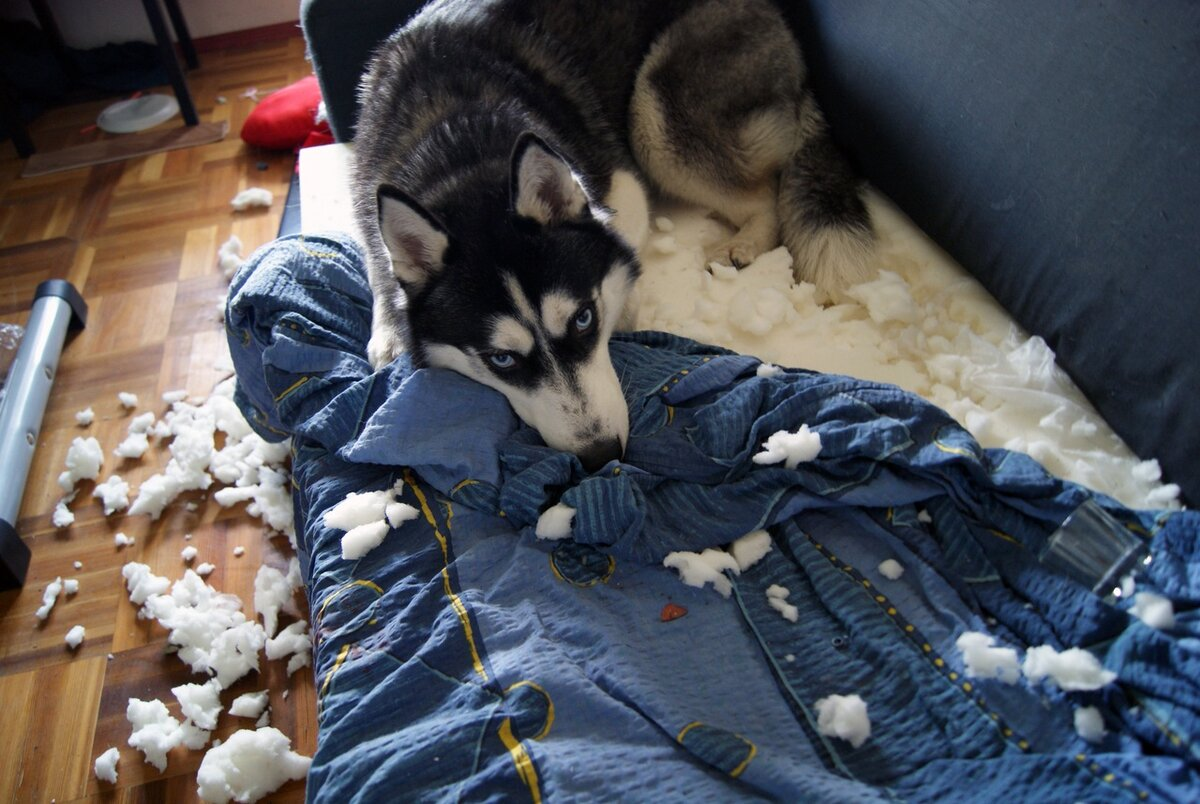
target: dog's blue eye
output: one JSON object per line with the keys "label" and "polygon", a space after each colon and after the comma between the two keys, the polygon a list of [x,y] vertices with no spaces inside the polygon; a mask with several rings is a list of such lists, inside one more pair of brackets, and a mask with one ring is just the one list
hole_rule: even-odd
{"label": "dog's blue eye", "polygon": [[516,361],[512,354],[503,352],[489,354],[487,357],[488,361],[497,369],[505,370],[513,367]]}
{"label": "dog's blue eye", "polygon": [[575,328],[578,332],[586,332],[593,324],[595,317],[594,308],[589,305],[581,310],[576,316],[573,323]]}

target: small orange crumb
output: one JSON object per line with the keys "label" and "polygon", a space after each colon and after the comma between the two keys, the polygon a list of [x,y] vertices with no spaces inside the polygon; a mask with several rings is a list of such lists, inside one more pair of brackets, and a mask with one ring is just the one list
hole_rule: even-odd
{"label": "small orange crumb", "polygon": [[662,622],[668,622],[682,617],[687,614],[687,609],[680,605],[672,603],[667,603],[662,610],[660,616]]}

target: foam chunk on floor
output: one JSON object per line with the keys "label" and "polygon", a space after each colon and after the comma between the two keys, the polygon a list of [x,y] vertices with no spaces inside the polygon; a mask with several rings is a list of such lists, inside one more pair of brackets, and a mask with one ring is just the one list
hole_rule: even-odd
{"label": "foam chunk on floor", "polygon": [[94,762],[94,773],[97,779],[103,781],[115,784],[118,778],[117,767],[120,756],[119,749],[115,746],[109,748],[96,758]]}
{"label": "foam chunk on floor", "polygon": [[276,790],[286,782],[304,778],[312,760],[292,751],[290,741],[283,733],[272,727],[265,727],[255,730],[238,730],[219,746],[206,752],[197,773],[198,793],[204,801],[222,804],[234,800],[241,802],[255,801]]}

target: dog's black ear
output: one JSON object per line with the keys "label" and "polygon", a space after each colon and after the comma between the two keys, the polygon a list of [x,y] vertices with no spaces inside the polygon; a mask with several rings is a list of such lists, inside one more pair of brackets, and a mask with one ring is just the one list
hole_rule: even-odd
{"label": "dog's black ear", "polygon": [[552,224],[579,219],[587,209],[588,199],[582,187],[565,161],[532,132],[525,132],[518,140],[512,156],[511,187],[512,207],[517,214],[543,224]]}
{"label": "dog's black ear", "polygon": [[378,216],[380,231],[390,256],[395,276],[405,285],[417,287],[422,285],[442,268],[445,252],[449,244],[449,239],[443,227],[415,201],[398,189],[389,185],[381,185],[377,192]]}

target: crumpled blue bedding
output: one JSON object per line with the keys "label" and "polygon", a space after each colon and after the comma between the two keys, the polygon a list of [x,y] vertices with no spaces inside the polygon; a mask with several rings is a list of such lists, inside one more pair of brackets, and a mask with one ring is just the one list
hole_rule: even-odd
{"label": "crumpled blue bedding", "polygon": [[[799,370],[758,378],[757,360],[656,332],[619,336],[610,349],[632,411],[626,459],[588,476],[574,457],[547,449],[498,394],[446,370],[414,369],[403,358],[374,374],[365,357],[371,300],[359,249],[344,237],[284,238],[258,251],[232,282],[226,324],[238,377],[237,401],[256,431],[272,440],[292,436],[297,536],[313,619],[320,738],[307,785],[309,800],[877,800],[1195,800],[1200,794],[1199,520],[1194,512],[1137,512],[1053,477],[1023,454],[981,448],[948,414],[894,387]],[[1154,559],[1138,584],[1175,600],[1176,626],[1158,631],[1035,561],[1040,546],[1070,512],[1091,497],[1150,544]],[[1099,691],[1065,693],[1052,686],[968,678],[954,640],[965,630],[987,631],[1009,646],[1083,646],[1095,652],[1119,679]],[[421,511],[360,560],[342,560],[339,532],[323,526],[322,514],[350,493],[387,488],[404,480],[402,499]],[[667,552],[719,546],[760,527],[769,530],[774,546],[764,559],[732,580],[732,597],[686,586],[660,562]],[[867,702],[872,736],[859,747],[818,733],[814,702],[831,694],[858,694]],[[802,424],[821,434],[822,453],[794,470],[751,463],[768,434]],[[577,509],[572,539],[547,543],[533,535],[539,512],[559,500]],[[1100,708],[1108,733],[1098,745],[1085,742],[1074,731],[1073,711],[1084,704]],[[786,587],[800,617],[791,623],[769,606],[764,590],[774,583]],[[876,567],[890,557],[906,569],[897,581],[883,577]],[[665,623],[659,614],[668,602],[686,607],[686,616]]]}

